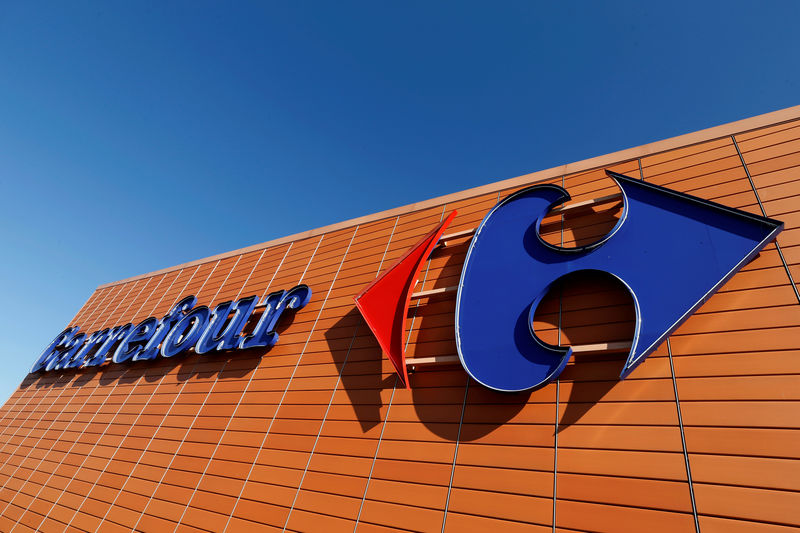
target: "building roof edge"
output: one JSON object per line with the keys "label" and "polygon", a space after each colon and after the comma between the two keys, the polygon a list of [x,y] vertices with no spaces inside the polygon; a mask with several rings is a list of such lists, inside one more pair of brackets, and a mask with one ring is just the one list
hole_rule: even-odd
{"label": "building roof edge", "polygon": [[237,255],[315,236],[337,230],[446,203],[536,182],[567,174],[590,170],[646,156],[717,139],[795,120],[800,119],[800,105],[791,107],[685,134],[579,161],[538,171],[414,203],[329,225],[181,264],[99,285],[97,290],[217,260]]}

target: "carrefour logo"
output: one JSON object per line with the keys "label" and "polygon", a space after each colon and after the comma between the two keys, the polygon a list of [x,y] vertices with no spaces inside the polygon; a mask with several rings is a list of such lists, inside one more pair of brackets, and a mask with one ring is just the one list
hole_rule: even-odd
{"label": "carrefour logo", "polygon": [[[149,360],[159,357],[171,358],[193,349],[199,354],[226,350],[273,346],[279,339],[276,327],[283,312],[299,310],[309,302],[312,292],[308,286],[300,284],[287,291],[283,290],[271,293],[258,306],[258,296],[251,296],[219,304],[211,310],[206,306],[196,306],[197,297],[189,296],[179,301],[162,319],[148,318],[137,325],[126,324],[96,331],[87,336],[76,327],[66,329],[53,340],[33,365],[32,372],[103,365],[109,355],[114,363]],[[263,308],[263,312],[250,333],[242,335],[256,310]]]}
{"label": "carrefour logo", "polygon": [[[573,353],[569,346],[552,346],[539,338],[533,328],[534,313],[551,286],[569,274],[581,271],[599,271],[618,279],[629,292],[635,307],[635,330],[630,350],[619,375],[623,380],[703,303],[774,238],[783,229],[783,223],[607,171],[620,187],[623,211],[614,228],[598,242],[579,248],[564,248],[546,243],[538,233],[543,219],[549,210],[571,199],[566,190],[554,185],[534,185],[514,193],[499,202],[483,219],[471,241],[457,289],[455,330],[458,358],[466,371],[478,382],[498,391],[520,391],[542,387],[559,376]],[[404,322],[412,291],[423,264],[456,213],[452,214],[355,298],[357,306],[407,387],[408,375],[405,361]]]}

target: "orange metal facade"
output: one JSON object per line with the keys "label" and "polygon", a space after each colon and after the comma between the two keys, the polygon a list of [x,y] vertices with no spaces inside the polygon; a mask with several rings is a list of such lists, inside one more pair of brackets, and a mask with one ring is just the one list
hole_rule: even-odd
{"label": "orange metal facade", "polygon": [[[0,411],[0,531],[354,531],[675,531],[776,532],[800,526],[800,300],[790,278],[800,282],[800,108],[794,108],[493,185],[99,287],[70,322],[86,332],[164,314],[181,296],[195,294],[203,305],[306,283],[315,291],[311,302],[281,326],[280,342],[268,351],[251,350],[29,375]],[[714,296],[624,382],[616,379],[625,357],[612,353],[576,356],[556,383],[530,394],[501,394],[470,381],[460,365],[422,367],[411,375],[411,390],[403,389],[354,306],[354,296],[454,208],[459,212],[448,233],[475,227],[500,197],[533,181],[564,184],[576,202],[615,193],[605,168],[786,222],[785,231]],[[596,279],[577,279],[541,306],[535,328],[554,342],[577,344],[630,339],[633,309],[619,288]],[[454,354],[454,292],[413,303],[407,318],[408,357]],[[612,225],[620,203],[611,202],[549,216],[542,230],[548,240],[566,245],[594,240]],[[417,291],[456,285],[468,243],[467,237],[433,253]],[[20,357],[36,358],[38,346]]]}

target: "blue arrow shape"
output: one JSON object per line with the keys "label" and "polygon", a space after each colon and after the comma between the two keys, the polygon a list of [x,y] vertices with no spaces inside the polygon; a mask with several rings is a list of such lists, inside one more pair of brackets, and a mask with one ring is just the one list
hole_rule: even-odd
{"label": "blue arrow shape", "polygon": [[783,229],[783,223],[607,171],[622,190],[623,212],[613,230],[599,241],[585,247],[566,249],[544,242],[538,232],[543,218],[551,208],[571,199],[565,189],[554,185],[535,185],[511,194],[486,214],[470,245],[459,283],[456,310],[456,338],[460,360],[469,374],[485,386],[502,391],[519,391],[544,386],[558,376],[570,358],[572,348],[549,345],[537,337],[532,326],[535,310],[552,285],[569,273],[590,270],[605,272],[619,279],[631,293],[636,313],[635,331],[630,352],[619,377],[623,380],[685,320]]}

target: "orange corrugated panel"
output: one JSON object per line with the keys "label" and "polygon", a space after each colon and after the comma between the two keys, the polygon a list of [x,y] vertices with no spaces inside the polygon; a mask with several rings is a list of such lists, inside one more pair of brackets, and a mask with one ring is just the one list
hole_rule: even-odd
{"label": "orange corrugated panel", "polygon": [[699,518],[699,524],[702,531],[714,533],[788,533],[792,531],[796,531],[796,527],[784,526],[775,524],[742,520],[730,519],[701,515]]}
{"label": "orange corrugated panel", "polygon": [[[800,127],[800,124],[797,119],[779,123],[775,125],[758,128],[742,133],[737,133],[736,137],[738,141],[742,142],[774,134],[780,132],[794,129]],[[789,135],[797,136],[797,133],[789,133]]]}
{"label": "orange corrugated panel", "polygon": [[[796,383],[800,370],[800,311],[786,268],[800,279],[800,210],[797,206],[800,126],[794,121],[735,135],[753,184],[729,135],[665,151],[650,147],[608,167],[544,175],[544,182],[564,185],[576,202],[618,192],[605,168],[672,188],[755,213],[781,218],[787,229],[777,238],[786,266],[772,244],[713,296],[625,381],[617,380],[624,354],[577,354],[555,383],[533,392],[502,395],[471,381],[458,364],[420,368],[410,376],[411,390],[398,389],[394,371],[353,306],[352,298],[454,208],[460,211],[449,232],[475,228],[499,199],[525,185],[468,195],[275,245],[266,245],[107,286],[94,291],[70,323],[87,332],[165,314],[180,298],[194,293],[202,306],[308,283],[315,293],[310,303],[279,327],[280,342],[272,348],[96,368],[27,377],[0,411],[0,530],[148,531],[393,530],[468,531],[694,530],[693,499],[701,528],[710,531],[778,531],[797,524],[800,424]],[[633,306],[624,289],[602,277],[570,278],[541,305],[533,322],[543,338],[564,344],[627,341],[632,336]],[[413,301],[404,324],[410,357],[455,355],[455,292]],[[541,235],[551,243],[572,246],[594,242],[617,222],[622,201],[614,200],[545,216]],[[465,236],[434,250],[415,291],[456,286],[471,237]]]}

